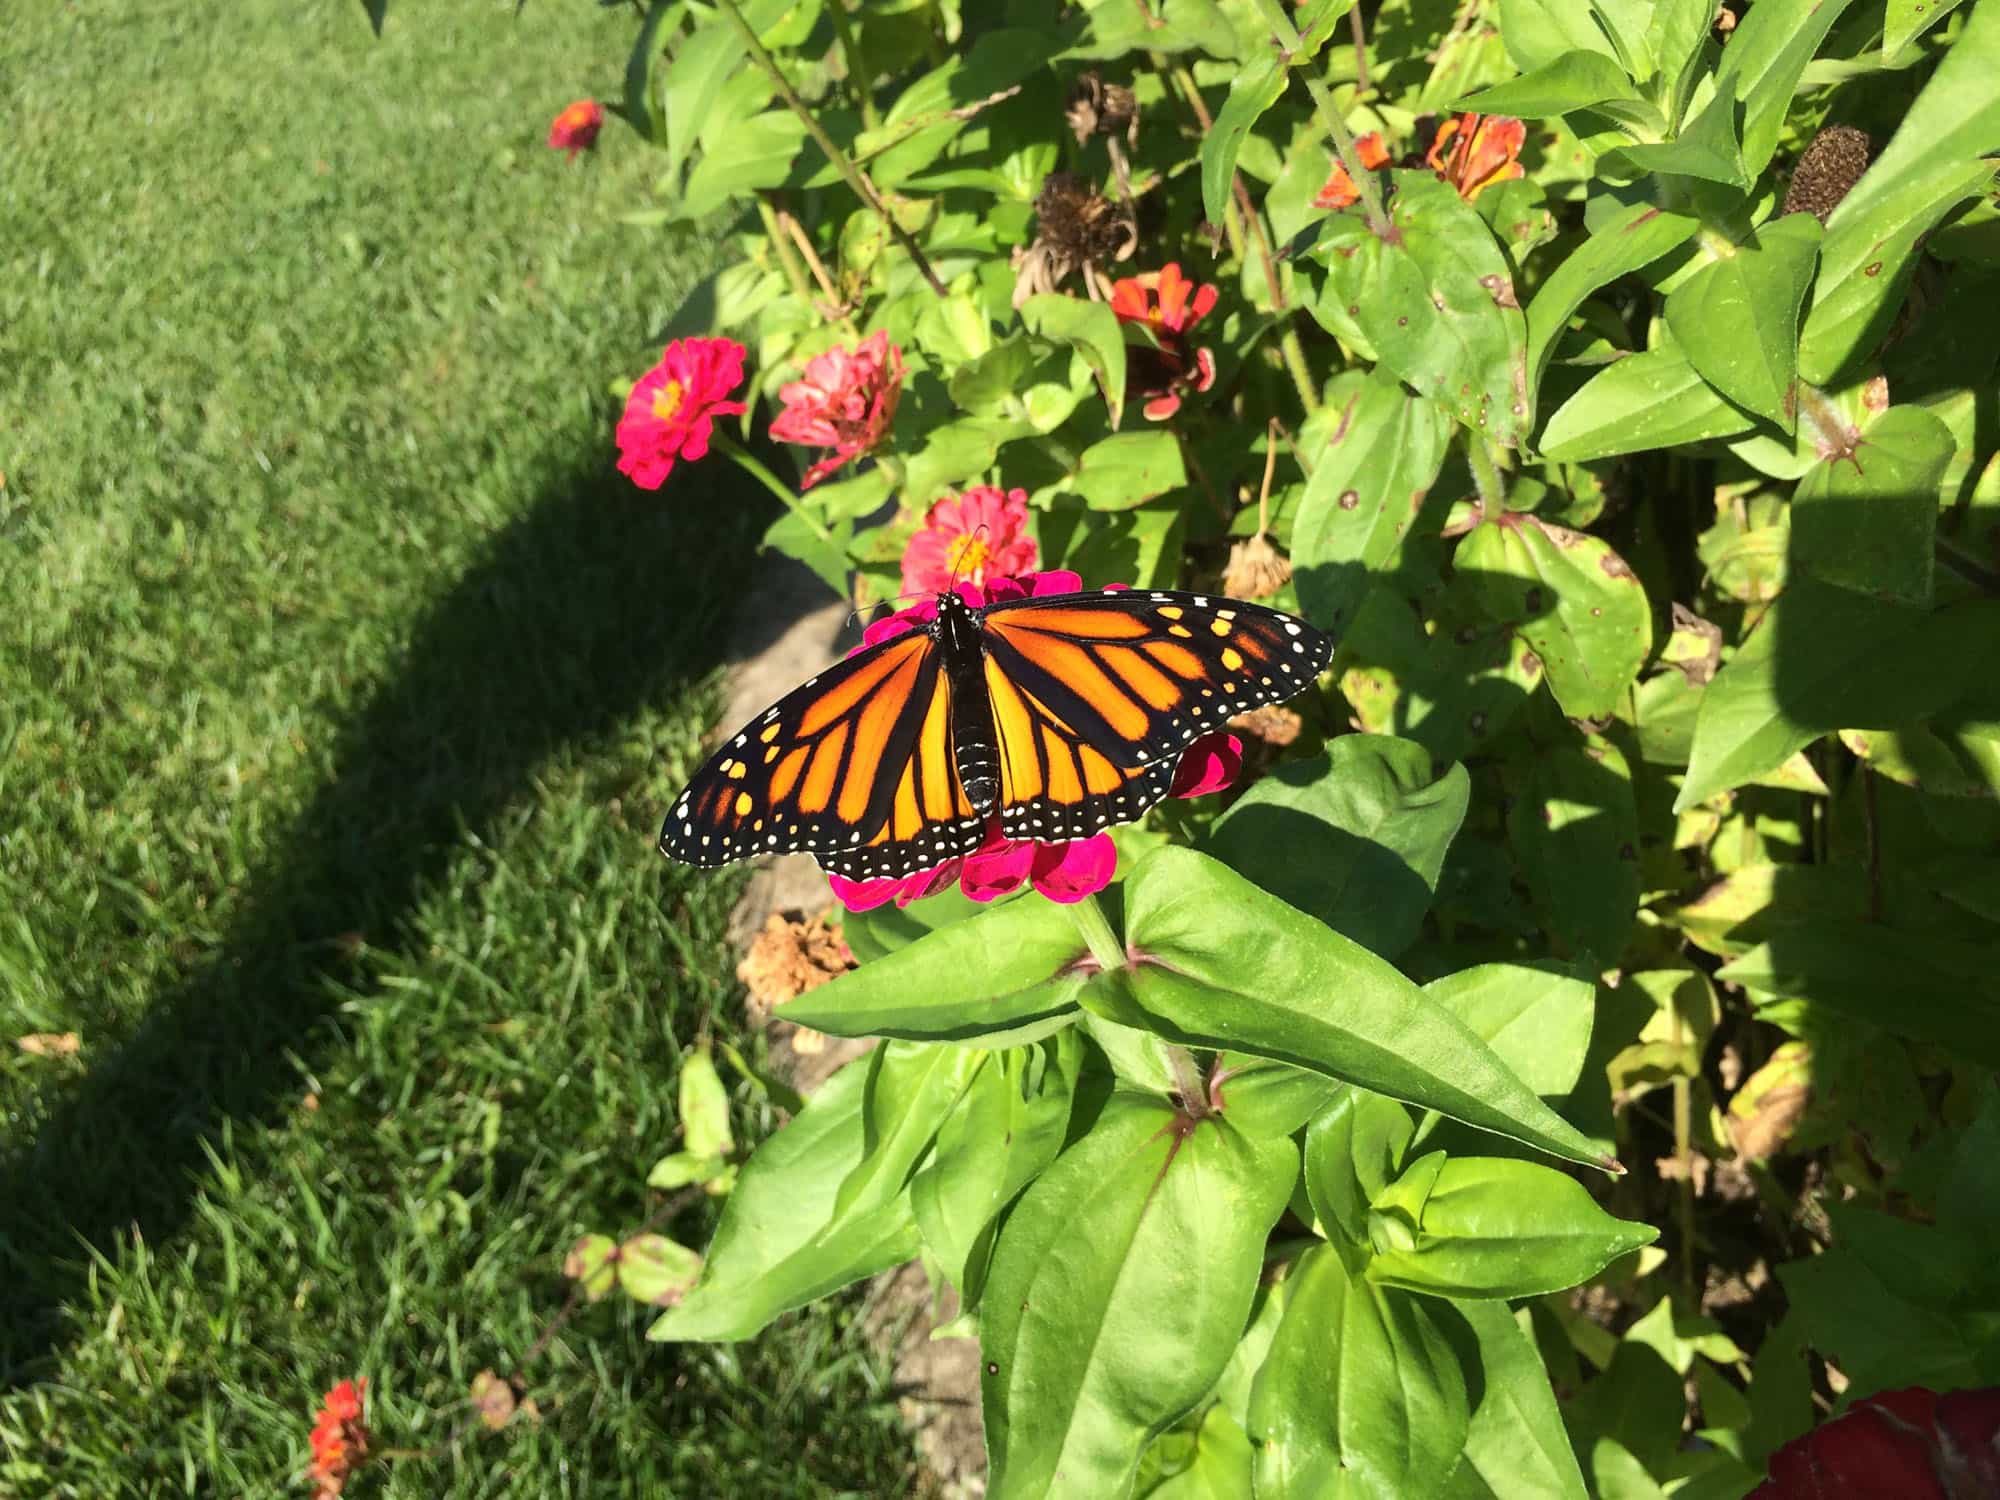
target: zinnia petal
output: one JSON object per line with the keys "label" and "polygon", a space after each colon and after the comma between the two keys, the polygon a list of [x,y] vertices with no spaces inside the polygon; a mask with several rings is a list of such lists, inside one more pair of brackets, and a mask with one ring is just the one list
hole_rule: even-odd
{"label": "zinnia petal", "polygon": [[1035,889],[1048,899],[1061,904],[1072,904],[1100,891],[1111,881],[1116,867],[1116,847],[1109,834],[1101,832],[1088,838],[1057,844],[1039,844],[1032,846],[1031,878]]}
{"label": "zinnia petal", "polygon": [[1192,798],[1223,790],[1235,781],[1243,768],[1242,742],[1234,733],[1218,732],[1202,736],[1187,747],[1177,764],[1171,795],[1177,798]]}

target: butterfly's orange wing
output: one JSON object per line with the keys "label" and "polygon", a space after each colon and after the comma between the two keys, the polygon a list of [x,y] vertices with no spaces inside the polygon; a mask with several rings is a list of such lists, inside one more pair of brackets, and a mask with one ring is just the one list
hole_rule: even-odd
{"label": "butterfly's orange wing", "polygon": [[828,870],[858,879],[911,874],[978,846],[985,827],[964,796],[952,759],[950,688],[935,646],[925,631],[912,631],[849,657],[796,689],[728,740],[691,781],[669,813],[659,841],[663,852],[686,863],[710,867],[759,853],[812,852]]}
{"label": "butterfly's orange wing", "polygon": [[1182,752],[1204,733],[1221,729],[1232,715],[1292,697],[1309,685],[1331,660],[1332,639],[1291,615],[1225,597],[1168,591],[1107,590],[1020,600],[989,606],[982,614],[986,685],[991,699],[1001,777],[999,818],[1006,836],[1050,840],[1088,836],[1109,824],[1134,820],[1168,793]]}

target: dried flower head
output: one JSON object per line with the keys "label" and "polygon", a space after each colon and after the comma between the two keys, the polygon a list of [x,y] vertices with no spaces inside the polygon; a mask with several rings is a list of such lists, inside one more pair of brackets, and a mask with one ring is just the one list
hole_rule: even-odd
{"label": "dried flower head", "polygon": [[1133,91],[1124,85],[1105,83],[1096,72],[1085,72],[1073,83],[1066,102],[1065,116],[1080,146],[1094,133],[1112,137],[1123,136],[1127,144],[1136,146],[1140,114]]}
{"label": "dried flower head", "polygon": [[1865,131],[1851,126],[1837,125],[1823,128],[1814,136],[1797,162],[1780,213],[1809,212],[1823,224],[1863,174],[1871,160],[1872,141]]}
{"label": "dried flower head", "polygon": [[762,1014],[841,975],[856,965],[839,926],[824,913],[809,920],[793,920],[777,913],[770,916],[736,970],[748,991],[753,1014]]}
{"label": "dried flower head", "polygon": [[1262,533],[1238,542],[1232,546],[1222,582],[1222,591],[1234,598],[1258,599],[1273,595],[1292,578],[1292,564]]}
{"label": "dried flower head", "polygon": [[1130,258],[1138,243],[1137,223],[1130,207],[1110,199],[1085,180],[1067,172],[1053,172],[1045,180],[1035,202],[1039,233],[1030,245],[1016,251],[1012,262],[1018,276],[1012,302],[1017,308],[1038,292],[1053,291],[1074,271],[1101,266]]}
{"label": "dried flower head", "polygon": [[1289,746],[1297,741],[1303,729],[1303,717],[1297,712],[1283,705],[1265,705],[1233,717],[1228,722],[1228,727],[1261,744],[1275,749]]}

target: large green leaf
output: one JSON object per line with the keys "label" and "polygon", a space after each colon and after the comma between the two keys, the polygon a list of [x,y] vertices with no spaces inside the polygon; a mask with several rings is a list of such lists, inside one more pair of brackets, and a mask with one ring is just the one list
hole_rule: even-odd
{"label": "large green leaf", "polygon": [[1224,224],[1233,208],[1232,187],[1236,166],[1244,141],[1259,118],[1281,98],[1289,81],[1289,71],[1283,59],[1268,54],[1233,76],[1228,94],[1200,146],[1203,211],[1209,223]]}
{"label": "large green leaf", "polygon": [[1086,1003],[1118,1020],[1187,1044],[1255,1053],[1344,1079],[1577,1161],[1603,1164],[1588,1140],[1559,1118],[1457,1018],[1431,1002],[1392,966],[1256,887],[1218,862],[1191,850],[1168,846],[1147,857],[1126,881],[1126,939],[1141,957],[1085,992]]}
{"label": "large green leaf", "polygon": [[1293,1269],[1285,1314],[1253,1387],[1248,1431],[1258,1450],[1256,1492],[1261,1500],[1399,1500],[1440,1492],[1463,1448],[1469,1421],[1467,1390],[1456,1355],[1423,1300],[1354,1276],[1330,1246],[1309,1249]]}
{"label": "large green leaf", "polygon": [[1034,334],[1072,348],[1086,362],[1103,393],[1113,429],[1119,425],[1126,383],[1126,349],[1118,319],[1107,304],[1045,292],[1028,298],[1019,310],[1024,324]]}
{"label": "large green leaf", "polygon": [[1580,50],[1597,53],[1616,62],[1615,47],[1595,18],[1589,0],[1500,0],[1498,7],[1498,31],[1509,56],[1523,73],[1532,74],[1557,62],[1566,54]]}
{"label": "large green leaf", "polygon": [[920,1040],[958,1040],[1007,1032],[1072,1011],[1085,979],[1070,968],[1086,949],[1073,924],[1060,908],[1038,898],[1002,902],[911,942],[785,1004],[779,1014],[797,1024],[841,1036],[881,1036]]}
{"label": "large green leaf", "polygon": [[1180,443],[1171,430],[1157,429],[1111,436],[1087,448],[1081,455],[1080,466],[1068,484],[1095,511],[1128,510],[1182,487],[1187,482]]}
{"label": "large green leaf", "polygon": [[1454,1013],[1532,1088],[1546,1098],[1568,1095],[1580,1075],[1594,1021],[1595,985],[1591,979],[1574,974],[1553,963],[1486,963],[1434,980],[1423,987],[1424,996]]}
{"label": "large green leaf", "polygon": [[1459,545],[1454,566],[1473,575],[1474,586],[1492,617],[1510,625],[1538,654],[1552,692],[1566,716],[1589,720],[1604,719],[1618,710],[1652,647],[1652,614],[1643,586],[1626,562],[1601,539],[1544,521],[1529,513],[1511,512],[1475,529]]}
{"label": "large green leaf", "polygon": [[1506,817],[1510,844],[1554,935],[1579,955],[1590,955],[1606,968],[1615,964],[1632,931],[1640,899],[1638,812],[1629,768],[1617,746],[1599,736],[1583,742],[1541,747],[1509,782],[1512,804]]}
{"label": "large green leaf", "polygon": [[1434,777],[1430,754],[1417,744],[1381,736],[1351,735],[1334,739],[1324,756],[1284,765],[1252,786],[1217,823],[1203,848],[1274,895],[1376,953],[1393,957],[1415,940],[1430,902],[1446,852],[1463,819],[1469,798],[1469,778],[1461,765]]}
{"label": "large green leaf", "polygon": [[1453,1303],[1475,1340],[1479,1395],[1466,1436],[1463,1460],[1454,1476],[1449,1500],[1585,1500],[1586,1490],[1544,1363],[1530,1334],[1502,1302],[1466,1300]]}
{"label": "large green leaf", "polygon": [[1330,437],[1313,453],[1313,467],[1293,521],[1291,547],[1295,583],[1302,612],[1323,628],[1336,634],[1348,624],[1369,588],[1398,562],[1405,541],[1442,466],[1454,426],[1438,404],[1410,395],[1390,371],[1379,365],[1364,378],[1343,377],[1329,397],[1340,406]]}
{"label": "large green leaf", "polygon": [[1882,43],[1882,54],[1885,61],[1894,57],[1926,31],[1952,12],[1961,0],[1888,0]]}
{"label": "large green leaf", "polygon": [[1510,446],[1526,440],[1533,418],[1525,351],[1526,331],[1507,262],[1485,221],[1455,190],[1428,171],[1393,171],[1395,192],[1388,209],[1393,233],[1378,238],[1357,207],[1329,216],[1313,253],[1330,269],[1325,292],[1364,333],[1384,364],[1421,394],[1442,404],[1466,425]]}
{"label": "large green leaf", "polygon": [[1893,406],[1870,421],[1850,451],[1820,460],[1798,482],[1791,513],[1791,552],[1794,563],[1820,580],[1892,602],[1927,606],[1932,600],[1938,487],[1957,447],[1949,428],[1931,412],[1918,406]]}
{"label": "large green leaf", "polygon": [[1718,83],[1718,94],[1734,98],[1742,109],[1742,149],[1748,176],[1755,179],[1770,162],[1801,75],[1824,37],[1852,0],[1758,0],[1729,38]]}
{"label": "large green leaf", "polygon": [[1569,320],[1590,293],[1624,275],[1635,272],[1678,247],[1693,235],[1701,222],[1694,215],[1674,212],[1647,201],[1628,205],[1594,228],[1587,240],[1564,257],[1539,286],[1526,310],[1528,365],[1532,385],[1539,391],[1550,353]]}
{"label": "large green leaf", "polygon": [[1574,462],[1674,446],[1749,431],[1755,420],[1704,380],[1681,349],[1672,344],[1619,358],[1596,374],[1550,416],[1539,445],[1545,458]]}
{"label": "large green leaf", "polygon": [[[992,97],[1040,69],[1052,51],[1053,35],[1045,28],[1009,28],[984,32],[964,51],[903,88],[876,129],[864,132],[854,140],[853,156],[867,166],[870,178],[881,188],[896,188],[935,161],[968,126],[966,107]],[[813,185],[823,185],[837,178],[822,176]]]}
{"label": "large green leaf", "polygon": [[1800,310],[1812,281],[1821,234],[1820,222],[1808,213],[1794,213],[1748,233],[1734,243],[1716,237],[1708,242],[1717,257],[1698,268],[1666,297],[1665,315],[1669,327],[1695,370],[1726,398],[1791,430],[1794,421],[1793,384],[1796,377]]}
{"label": "large green leaf", "polygon": [[850,1063],[823,1086],[798,1116],[752,1154],[727,1200],[697,1286],[653,1324],[647,1337],[656,1340],[733,1340],[754,1336],[776,1316],[910,1257],[919,1242],[901,1179],[875,1178],[873,1192],[834,1211],[842,1182],[869,1160],[862,1105],[873,1058]]}
{"label": "large green leaf", "polygon": [[1373,1198],[1397,1178],[1415,1130],[1406,1107],[1394,1100],[1363,1089],[1347,1088],[1314,1119],[1307,1129],[1304,1178],[1308,1200],[1321,1227],[1357,1270],[1369,1254],[1368,1218]]}
{"label": "large green leaf", "polygon": [[982,1387],[990,1468],[988,1493],[997,1500],[1064,1495],[1126,1494],[1141,1453],[1152,1438],[1194,1407],[1220,1377],[1249,1318],[1269,1230],[1284,1207],[1297,1171],[1297,1153],[1288,1141],[1251,1141],[1219,1117],[1195,1123],[1156,1100],[1114,1095],[1089,1131],[1036,1181],[1003,1225],[993,1257],[981,1319]]}
{"label": "large green leaf", "polygon": [[1992,84],[2000,72],[2000,7],[1987,0],[1972,10],[1960,35],[1905,115],[1893,138],[1829,218],[1813,304],[1802,335],[1799,370],[1816,385],[1830,385],[1845,366],[1874,348],[1903,301],[1920,239],[1951,207],[1991,185],[1992,167],[1978,159],[2000,152],[2000,92]]}
{"label": "large green leaf", "polygon": [[1436,1295],[1476,1298],[1517,1298],[1562,1290],[1591,1278],[1620,1256],[1658,1237],[1654,1226],[1615,1219],[1598,1206],[1575,1178],[1540,1164],[1509,1158],[1451,1157],[1437,1151],[1412,1163],[1400,1178],[1374,1197],[1368,1222],[1373,1254],[1366,1275],[1383,1284]]}
{"label": "large green leaf", "polygon": [[1767,773],[1820,735],[1842,728],[1890,728],[1919,719],[1953,701],[1976,662],[1987,662],[2000,639],[2000,607],[1980,600],[1931,614],[1802,578],[1793,581],[1703,694],[1688,773],[1674,804],[1678,812]]}
{"label": "large green leaf", "polygon": [[979,1049],[897,1041],[887,1043],[870,1054],[863,1108],[863,1126],[869,1152],[841,1183],[833,1211],[838,1218],[856,1203],[887,1201],[899,1193],[934,1140],[942,1123],[952,1115],[970,1080],[982,1069],[986,1055]]}
{"label": "large green leaf", "polygon": [[1686,176],[1747,190],[1754,175],[1747,169],[1737,127],[1736,109],[1725,82],[1691,121],[1670,141],[1620,146],[1616,156],[1646,172]]}
{"label": "large green leaf", "polygon": [[1532,119],[1561,115],[1585,108],[1609,105],[1603,112],[1614,116],[1635,111],[1652,112],[1625,73],[1612,58],[1600,52],[1580,49],[1564,52],[1540,68],[1478,92],[1454,104],[1453,108]]}

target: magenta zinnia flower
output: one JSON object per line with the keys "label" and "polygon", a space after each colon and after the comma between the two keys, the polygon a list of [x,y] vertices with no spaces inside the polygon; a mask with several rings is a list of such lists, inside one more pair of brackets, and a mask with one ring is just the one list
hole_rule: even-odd
{"label": "magenta zinnia flower", "polygon": [[744,403],[723,399],[743,381],[744,346],[727,338],[678,339],[667,346],[660,361],[634,385],[617,428],[618,468],[643,489],[658,489],[669,476],[678,457],[698,461],[708,453],[713,417],[744,413]]}
{"label": "magenta zinnia flower", "polygon": [[[1107,887],[1116,871],[1116,848],[1108,832],[1082,839],[1057,841],[1011,840],[1001,834],[997,818],[991,822],[985,842],[970,854],[947,859],[932,869],[912,875],[855,881],[833,873],[827,877],[834,895],[851,911],[865,911],[893,901],[898,907],[940,892],[957,883],[967,897],[983,904],[1016,890],[1025,882],[1052,901],[1069,905]],[[1222,732],[1201,736],[1182,753],[1170,795],[1186,798],[1219,791],[1232,783],[1242,767],[1242,744],[1235,735]],[[1005,599],[1074,593],[1083,587],[1079,575],[1065,571],[1050,571],[1014,577],[994,576],[983,586],[961,581],[954,590],[975,608]],[[869,625],[859,650],[926,625],[937,614],[934,598]]]}
{"label": "magenta zinnia flower", "polygon": [[956,580],[982,588],[987,582],[1026,576],[1038,557],[1036,543],[1028,533],[1028,503],[1026,491],[1017,488],[1005,493],[991,486],[980,486],[933,503],[920,530],[907,543],[902,560],[902,591],[911,594],[935,594],[950,588]]}
{"label": "magenta zinnia flower", "polygon": [[886,331],[877,331],[852,349],[834,348],[809,360],[801,379],[783,386],[778,393],[785,408],[771,423],[770,435],[779,441],[830,448],[834,451],[809,467],[800,485],[807,490],[845,464],[875,448],[886,433],[896,410],[904,375],[901,349],[889,343]]}
{"label": "magenta zinnia flower", "polygon": [[1769,1460],[1768,1479],[1750,1494],[1749,1500],[1865,1500],[1890,1496],[1903,1500],[1968,1500],[2000,1494],[2000,1388],[1956,1391],[1942,1396],[1923,1387],[1879,1393],[1855,1403],[1847,1412],[1783,1446]]}
{"label": "magenta zinnia flower", "polygon": [[581,99],[570,104],[556,116],[550,127],[547,143],[553,149],[566,150],[573,162],[580,151],[590,148],[594,143],[603,124],[604,113],[600,105],[592,99]]}

